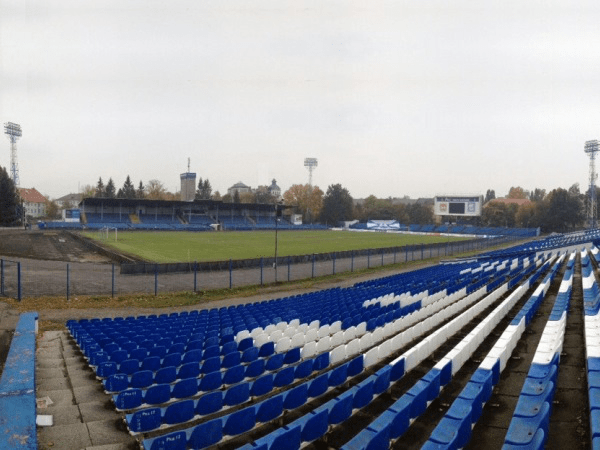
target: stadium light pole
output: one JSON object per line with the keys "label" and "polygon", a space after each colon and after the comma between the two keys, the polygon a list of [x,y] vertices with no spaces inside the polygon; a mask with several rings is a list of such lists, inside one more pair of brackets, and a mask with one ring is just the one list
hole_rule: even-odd
{"label": "stadium light pole", "polygon": [[11,144],[11,167],[10,169],[11,177],[16,188],[20,187],[19,186],[19,175],[17,159],[17,152],[16,143],[18,139],[22,136],[22,131],[20,125],[10,122],[4,124],[5,134],[9,137]]}
{"label": "stadium light pole", "polygon": [[588,209],[588,223],[590,228],[593,229],[597,227],[596,216],[596,188],[595,183],[597,176],[595,169],[595,155],[600,151],[599,142],[598,140],[585,141],[584,152],[588,154],[590,159],[589,168],[589,186]]}
{"label": "stadium light pole", "polygon": [[282,201],[281,201],[274,203],[275,211],[275,256],[274,260],[273,267],[275,271],[275,283],[279,282],[278,281],[277,268],[278,244],[278,232],[279,212],[279,208],[282,204]]}
{"label": "stadium light pole", "polygon": [[314,169],[318,166],[318,162],[317,158],[305,158],[304,161],[304,166],[308,168],[309,174],[309,185],[312,189],[312,174]]}

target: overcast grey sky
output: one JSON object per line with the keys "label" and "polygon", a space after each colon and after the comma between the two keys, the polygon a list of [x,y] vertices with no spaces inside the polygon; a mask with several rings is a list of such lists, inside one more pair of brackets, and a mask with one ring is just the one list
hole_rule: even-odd
{"label": "overcast grey sky", "polygon": [[[0,0],[0,121],[20,123],[24,133],[17,145],[21,184],[56,198],[111,176],[119,189],[129,173],[134,183],[159,178],[171,192],[179,189],[179,174],[187,170],[187,157],[191,158],[191,169],[222,193],[238,180],[254,187],[275,178],[282,189],[308,181],[308,171],[302,166],[305,156],[319,159],[312,181],[325,191],[329,184],[340,183],[355,197],[432,196],[438,193],[483,193],[490,188],[503,197],[511,186],[551,189],[580,183],[583,192],[587,188],[588,159],[582,150],[586,140],[600,139],[600,3],[596,1],[457,0],[431,1],[216,0],[160,1]],[[10,142],[5,135],[0,146],[0,166],[10,166]]]}

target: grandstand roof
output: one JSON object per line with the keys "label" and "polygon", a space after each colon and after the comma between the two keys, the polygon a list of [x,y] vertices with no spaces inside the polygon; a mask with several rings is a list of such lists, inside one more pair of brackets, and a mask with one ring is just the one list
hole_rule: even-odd
{"label": "grandstand roof", "polygon": [[114,198],[105,198],[89,197],[82,200],[79,205],[81,207],[119,207],[132,208],[141,206],[153,208],[179,208],[188,210],[189,208],[194,206],[212,209],[231,210],[257,210],[262,211],[266,210],[273,211],[273,204],[237,203],[226,203],[220,200],[195,200],[192,202],[164,200],[132,199]]}

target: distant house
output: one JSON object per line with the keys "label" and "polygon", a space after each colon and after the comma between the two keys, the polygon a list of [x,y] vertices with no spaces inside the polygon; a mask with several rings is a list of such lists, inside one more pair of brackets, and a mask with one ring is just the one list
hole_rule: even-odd
{"label": "distant house", "polygon": [[77,208],[79,203],[83,200],[83,194],[77,194],[71,193],[59,198],[54,201],[60,209],[64,209],[68,207],[73,208]]}
{"label": "distant house", "polygon": [[35,217],[33,218],[44,217],[46,214],[46,207],[47,199],[38,191],[34,188],[19,188],[19,194],[23,202],[24,207],[26,216]]}
{"label": "distant house", "polygon": [[234,196],[235,192],[238,192],[238,194],[247,193],[253,192],[251,188],[240,181],[232,186],[227,190],[228,194],[232,197]]}

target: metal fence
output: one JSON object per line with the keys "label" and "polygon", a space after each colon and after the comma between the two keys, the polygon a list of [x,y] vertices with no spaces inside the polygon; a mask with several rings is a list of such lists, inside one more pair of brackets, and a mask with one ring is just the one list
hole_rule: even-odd
{"label": "metal fence", "polygon": [[459,254],[471,252],[480,252],[495,246],[512,243],[518,239],[510,237],[498,237],[485,239],[345,252],[284,257],[277,258],[277,265],[273,258],[262,258],[255,260],[236,261],[232,260],[212,263],[198,263],[194,262],[178,264],[179,270],[174,271],[172,264],[144,264],[144,270],[131,270],[116,264],[81,263],[24,259],[0,259],[0,295],[18,299],[45,296],[63,296],[68,299],[78,295],[116,296],[122,294],[154,294],[183,291],[198,291],[256,285],[264,285],[279,282],[300,280],[393,264],[437,258],[447,258]]}

